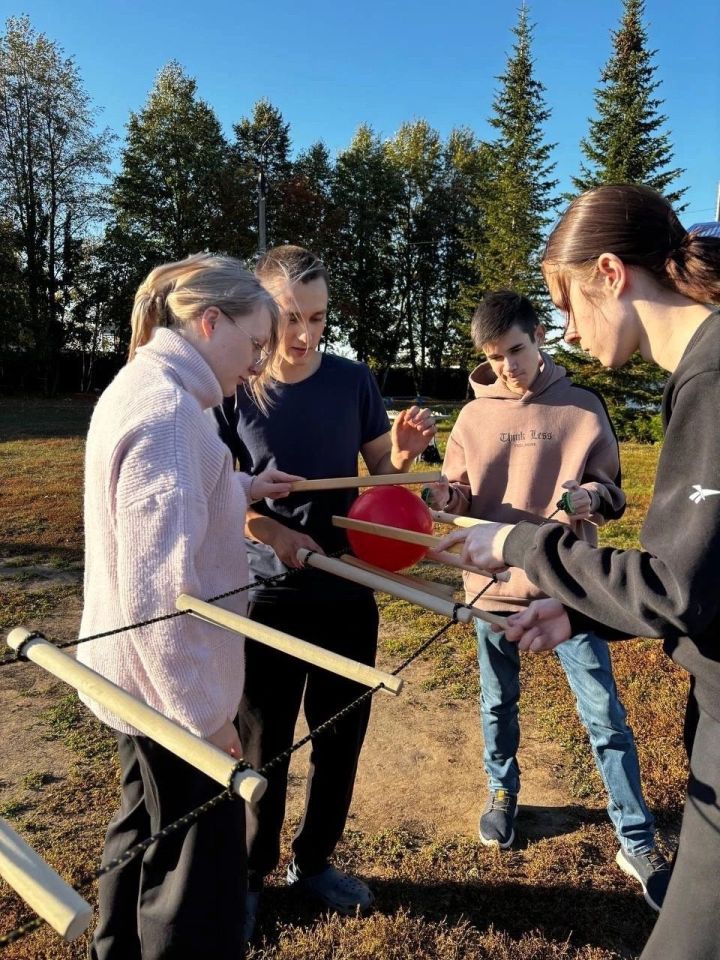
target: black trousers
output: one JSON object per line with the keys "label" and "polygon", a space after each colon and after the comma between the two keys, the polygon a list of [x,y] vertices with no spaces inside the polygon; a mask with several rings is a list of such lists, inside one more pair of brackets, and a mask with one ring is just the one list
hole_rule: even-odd
{"label": "black trousers", "polygon": [[[238,727],[245,759],[258,769],[290,746],[304,693],[304,714],[310,729],[314,729],[368,689],[247,639],[246,644],[246,667],[245,690],[238,717]],[[357,765],[369,718],[370,698],[312,742],[304,815],[292,843],[295,860],[301,871],[309,875],[324,868],[343,832],[352,797]],[[345,603],[284,599],[274,603],[254,602],[249,613],[253,619],[366,664],[374,665],[377,645],[378,613],[372,594],[368,591]],[[268,772],[268,788],[259,803],[247,805],[248,872],[250,889],[259,889],[263,878],[279,864],[280,835],[285,813],[289,758]]]}
{"label": "black trousers", "polygon": [[[238,800],[227,800],[199,818],[195,823],[159,840],[132,861],[102,877],[99,882],[99,919],[89,954],[95,960],[197,960],[202,957],[224,960],[238,960],[243,956],[242,935],[246,878],[245,871],[244,803]],[[103,865],[221,791],[222,786],[146,737],[118,736],[122,791],[120,808],[108,827],[103,858]]]}
{"label": "black trousers", "polygon": [[692,746],[689,781],[678,849],[669,888],[661,911],[651,936],[641,956],[641,960],[720,960],[720,723],[698,707],[691,694],[686,727],[686,742]]}

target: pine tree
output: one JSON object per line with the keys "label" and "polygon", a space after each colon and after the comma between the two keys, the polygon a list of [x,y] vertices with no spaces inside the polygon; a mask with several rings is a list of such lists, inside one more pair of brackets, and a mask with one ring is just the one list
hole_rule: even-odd
{"label": "pine tree", "polygon": [[172,61],[160,71],[146,104],[141,111],[130,115],[126,145],[122,153],[122,169],[116,178],[112,195],[117,228],[136,239],[143,249],[142,261],[175,260],[205,249],[225,248],[221,193],[228,152],[218,119],[210,107],[198,98],[196,81],[187,75],[178,62]]}
{"label": "pine tree", "polygon": [[[661,131],[668,118],[658,112],[664,102],[654,95],[661,83],[655,79],[654,52],[648,48],[648,35],[643,23],[645,11],[645,0],[623,0],[623,14],[619,29],[612,32],[613,53],[601,74],[601,84],[594,93],[598,117],[591,121],[588,137],[581,141],[581,149],[589,164],[581,164],[581,175],[572,179],[577,192],[605,183],[634,182],[650,186],[662,193],[676,206],[685,190],[667,190],[685,171],[671,167],[673,152],[669,134]],[[574,348],[558,347],[556,356],[577,382],[587,384],[601,391],[606,399],[613,420],[622,438],[653,439],[653,416],[658,407],[666,374],[656,366],[635,358],[610,378],[596,361],[590,360]]]}
{"label": "pine tree", "polygon": [[539,267],[546,230],[556,203],[553,193],[558,181],[552,178],[555,165],[550,159],[554,145],[544,142],[543,125],[551,114],[544,101],[545,87],[535,76],[531,47],[533,28],[529,22],[527,6],[523,5],[512,31],[516,39],[493,104],[494,113],[489,122],[498,135],[487,147],[488,179],[475,197],[477,217],[467,240],[475,256],[475,281],[466,285],[463,292],[464,305],[470,312],[485,292],[500,288],[511,288],[529,297],[543,317],[550,315],[549,300]]}
{"label": "pine tree", "polygon": [[595,93],[597,119],[591,120],[589,134],[581,143],[581,149],[589,164],[581,164],[581,174],[572,180],[578,193],[599,184],[625,182],[641,183],[653,187],[676,205],[685,190],[667,190],[685,171],[680,168],[671,168],[673,152],[669,133],[661,131],[668,119],[659,112],[664,101],[655,97],[661,81],[655,80],[654,50],[648,50],[648,36],[643,22],[645,11],[645,0],[623,0],[623,14],[619,29],[612,32],[613,53],[602,72],[600,84]]}

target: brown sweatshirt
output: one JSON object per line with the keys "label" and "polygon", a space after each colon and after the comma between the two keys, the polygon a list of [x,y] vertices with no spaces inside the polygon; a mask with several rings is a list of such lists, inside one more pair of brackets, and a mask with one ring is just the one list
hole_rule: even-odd
{"label": "brown sweatshirt", "polygon": [[[570,524],[575,534],[593,544],[597,543],[596,525],[623,515],[626,500],[620,488],[619,446],[602,400],[593,391],[573,384],[563,367],[556,365],[550,356],[542,352],[543,365],[532,387],[522,396],[512,393],[496,378],[489,363],[480,364],[469,377],[476,398],[463,408],[448,440],[443,470],[454,489],[448,510],[488,520],[515,523],[522,520],[542,521],[555,511],[565,481],[576,480],[599,496],[600,506],[592,521],[574,521],[561,511],[556,518]],[[500,612],[516,610],[544,594],[532,584],[521,569],[512,568],[510,582],[493,584],[483,597],[483,607]],[[487,583],[486,578],[465,572],[464,581],[468,599],[475,596]]]}

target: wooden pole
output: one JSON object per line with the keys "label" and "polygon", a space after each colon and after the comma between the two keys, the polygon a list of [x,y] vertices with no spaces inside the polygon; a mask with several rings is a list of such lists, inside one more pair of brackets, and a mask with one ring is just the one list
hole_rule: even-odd
{"label": "wooden pole", "polygon": [[409,574],[401,574],[396,572],[388,571],[365,562],[349,554],[343,554],[340,559],[344,562],[358,568],[372,572],[398,583],[431,593],[449,600],[454,596],[456,589],[453,585],[426,580],[422,577]]}
{"label": "wooden pole", "polygon": [[[452,617],[456,609],[456,605],[450,601],[424,592],[414,587],[403,585],[374,572],[349,566],[338,559],[328,557],[301,548],[297,554],[298,560],[309,565],[371,588],[411,602],[447,617]],[[469,623],[473,616],[468,606],[457,606],[456,618],[460,622]]]}
{"label": "wooden pole", "polygon": [[504,614],[496,614],[490,613],[475,606],[467,606],[473,617],[488,623],[492,626],[496,628],[496,632],[505,632],[505,623],[508,615]]}
{"label": "wooden pole", "polygon": [[441,475],[440,471],[426,471],[383,475],[372,475],[319,479],[301,480],[291,483],[291,492],[328,490],[337,489],[405,484],[421,484],[438,481]]}
{"label": "wooden pole", "polygon": [[[22,652],[25,657],[104,706],[118,717],[221,784],[227,786],[232,775],[231,791],[249,802],[255,802],[261,798],[267,786],[266,778],[252,770],[238,771],[232,774],[236,761],[222,750],[179,725],[96,672],[67,655],[41,637],[24,644]],[[8,645],[16,651],[31,634],[25,628],[14,628],[7,638]]]}
{"label": "wooden pole", "polygon": [[302,640],[270,627],[182,593],[176,600],[176,608],[206,621],[243,635],[280,651],[369,687],[373,688],[379,685],[387,692],[397,695],[404,682],[399,678]]}
{"label": "wooden pole", "polygon": [[440,539],[431,535],[405,529],[335,515],[331,518],[333,525],[342,528],[355,530],[379,537],[422,545],[428,548],[431,559],[474,573],[490,578],[494,577],[499,581],[506,581],[510,579],[510,572],[498,572],[494,574],[472,565],[464,563],[460,558],[455,558],[453,554],[461,553],[463,549],[463,543],[453,544],[448,550],[437,552],[437,545]]}
{"label": "wooden pole", "polygon": [[[359,531],[388,539],[417,544],[424,546],[431,550],[436,548],[439,540],[432,535],[391,526],[339,516],[332,516],[332,524],[337,527]],[[457,553],[462,552],[462,544],[457,544],[450,547],[450,552]]]}
{"label": "wooden pole", "polygon": [[462,515],[457,515],[441,511],[430,510],[432,517],[435,522],[449,524],[463,528],[469,528],[489,522],[480,519]]}
{"label": "wooden pole", "polygon": [[0,874],[25,902],[62,937],[67,941],[72,941],[86,930],[92,918],[93,908],[42,859],[9,825],[4,819],[0,819]]}

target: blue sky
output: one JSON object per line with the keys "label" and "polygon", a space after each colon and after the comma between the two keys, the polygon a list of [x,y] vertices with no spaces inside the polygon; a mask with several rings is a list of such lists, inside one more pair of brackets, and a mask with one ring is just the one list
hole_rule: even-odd
{"label": "blue sky", "polygon": [[[384,137],[392,136],[402,122],[424,117],[444,136],[455,126],[470,126],[482,139],[492,136],[487,123],[499,75],[504,69],[519,5],[515,0],[447,0],[443,3],[402,0],[316,0],[310,3],[273,0],[264,4],[222,0],[203,5],[189,0],[18,0],[18,7],[1,0],[2,17],[27,12],[35,28],[45,33],[75,57],[88,92],[102,110],[101,121],[122,136],[129,111],[141,109],[159,67],[175,58],[196,78],[200,95],[214,108],[227,133],[260,97],[267,96],[290,123],[294,150],[299,150],[322,138],[333,154],[347,145],[360,122],[368,122]],[[687,170],[680,183],[688,188],[684,223],[713,219],[720,171],[720,60],[716,54],[720,30],[720,4],[715,0],[646,0],[646,20],[664,107],[675,150],[675,164]],[[558,144],[554,153],[561,188],[567,188],[580,163],[579,143],[594,112],[593,92],[612,49],[610,31],[619,25],[621,0],[530,0],[537,78],[543,82],[552,116],[546,127],[547,140]]]}

